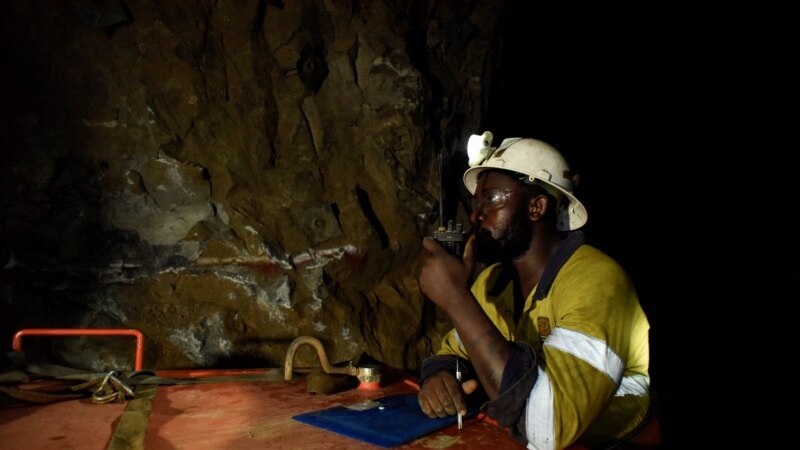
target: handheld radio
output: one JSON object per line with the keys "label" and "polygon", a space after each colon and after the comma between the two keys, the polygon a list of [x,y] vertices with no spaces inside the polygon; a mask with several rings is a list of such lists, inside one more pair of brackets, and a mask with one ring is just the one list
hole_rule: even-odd
{"label": "handheld radio", "polygon": [[433,234],[433,238],[436,240],[452,254],[460,259],[464,250],[464,245],[466,238],[466,232],[462,230],[462,225],[451,220],[447,220],[445,227],[444,200],[444,193],[442,161],[441,152],[438,156],[439,196],[439,218],[440,224],[437,230]]}

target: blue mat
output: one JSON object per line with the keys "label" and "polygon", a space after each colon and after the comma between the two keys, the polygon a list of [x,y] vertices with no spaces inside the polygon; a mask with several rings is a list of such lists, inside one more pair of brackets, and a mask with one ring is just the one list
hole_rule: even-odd
{"label": "blue mat", "polygon": [[[361,440],[383,447],[397,446],[453,424],[457,423],[457,416],[432,419],[424,415],[419,406],[416,395],[408,394],[397,394],[350,405],[334,407],[293,416],[295,420],[331,431],[349,437]],[[466,416],[472,416],[478,412],[477,408]]]}

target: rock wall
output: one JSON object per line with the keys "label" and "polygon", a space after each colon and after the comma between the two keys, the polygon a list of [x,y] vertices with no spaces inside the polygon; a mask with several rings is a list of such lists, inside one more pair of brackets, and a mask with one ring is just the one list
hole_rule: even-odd
{"label": "rock wall", "polygon": [[[421,294],[416,281],[422,239],[439,223],[437,153],[443,154],[446,174],[455,173],[466,137],[478,131],[497,44],[498,4],[465,2],[239,1],[51,1],[13,2],[2,5],[3,60],[8,62],[2,85],[3,119],[0,235],[2,239],[2,340],[23,328],[135,328],[146,335],[145,367],[152,368],[282,366],[288,344],[301,334],[320,338],[334,362],[366,357],[412,371],[435,349],[449,324]],[[117,339],[73,338],[47,341],[31,338],[29,352],[50,351],[69,365],[94,369],[131,364],[130,345]],[[448,214],[464,220],[455,179],[448,178]],[[310,348],[299,351],[296,365],[315,364]]]}

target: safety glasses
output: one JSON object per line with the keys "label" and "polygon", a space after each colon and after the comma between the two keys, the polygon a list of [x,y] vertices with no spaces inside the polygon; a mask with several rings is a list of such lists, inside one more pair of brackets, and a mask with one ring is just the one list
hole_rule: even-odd
{"label": "safety glasses", "polygon": [[479,195],[474,196],[472,200],[472,210],[476,211],[481,209],[486,210],[496,209],[502,207],[505,202],[510,198],[511,194],[518,191],[510,189],[494,189],[490,190],[484,191]]}

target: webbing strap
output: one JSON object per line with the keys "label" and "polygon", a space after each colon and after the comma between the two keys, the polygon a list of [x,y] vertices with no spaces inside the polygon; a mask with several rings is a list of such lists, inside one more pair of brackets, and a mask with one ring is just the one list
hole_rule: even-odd
{"label": "webbing strap", "polygon": [[[283,373],[279,370],[269,370],[265,373],[188,378],[171,378],[156,376],[156,372],[146,370],[124,371],[115,371],[99,373],[46,363],[25,363],[23,352],[13,352],[6,355],[0,366],[0,397],[4,394],[12,399],[37,403],[48,403],[79,398],[91,394],[93,403],[104,403],[112,401],[124,401],[130,397],[134,397],[133,389],[137,386],[162,385],[183,385],[239,381],[283,381]],[[33,388],[20,390],[16,385],[40,379],[74,382],[71,386],[65,384],[61,390],[50,388],[45,392],[38,391]]]}
{"label": "webbing strap", "polygon": [[271,370],[262,374],[231,375],[210,377],[186,378],[170,378],[155,376],[144,376],[137,378],[131,378],[132,384],[139,385],[180,385],[227,382],[236,381],[284,381],[284,375],[282,371],[278,370]]}
{"label": "webbing strap", "polygon": [[[179,385],[236,381],[274,381],[283,380],[283,372],[276,370],[269,370],[265,373],[237,375],[231,375],[190,378],[172,378],[156,376],[154,371],[144,370],[137,371],[115,371],[121,379],[131,386],[143,384],[166,385]],[[25,368],[27,372],[32,374],[51,377],[63,380],[75,380],[92,381],[106,376],[107,372],[97,373],[50,364],[35,363],[37,364],[27,364]]]}
{"label": "webbing strap", "polygon": [[154,385],[139,385],[135,390],[136,397],[129,401],[127,406],[122,414],[110,440],[108,450],[144,450],[144,442],[151,412],[153,400],[158,386]]}
{"label": "webbing strap", "polygon": [[0,392],[7,394],[11,398],[28,402],[41,403],[48,403],[85,397],[85,394],[72,394],[68,393],[64,394],[57,394],[33,391],[33,390],[20,389],[13,387],[9,387],[0,385]]}
{"label": "webbing strap", "polygon": [[262,374],[212,377],[204,377],[192,379],[186,379],[166,378],[153,376],[136,379],[135,398],[129,401],[110,440],[107,450],[144,450],[144,444],[155,395],[159,385],[214,383],[230,381],[276,381],[283,380],[283,373],[278,370],[272,370]]}

